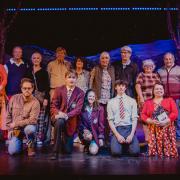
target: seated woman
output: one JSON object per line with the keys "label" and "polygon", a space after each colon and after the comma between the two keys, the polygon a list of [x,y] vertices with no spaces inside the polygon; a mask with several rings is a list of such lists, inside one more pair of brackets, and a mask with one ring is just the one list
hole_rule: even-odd
{"label": "seated woman", "polygon": [[147,100],[144,104],[141,114],[141,119],[148,124],[149,135],[148,142],[149,150],[148,152],[149,156],[155,156],[157,155],[161,157],[165,156],[166,157],[178,157],[178,153],[176,145],[176,131],[174,123],[178,116],[178,111],[175,103],[173,99],[171,98],[163,98],[164,92],[164,88],[162,84],[158,83],[157,82],[154,86],[153,91],[153,99],[149,100]]}
{"label": "seated woman", "polygon": [[82,142],[85,146],[85,148],[88,148],[90,154],[95,155],[98,153],[99,147],[103,146],[104,142],[104,111],[102,107],[98,105],[98,101],[97,103],[95,92],[93,90],[89,89],[90,90],[87,90],[84,101],[84,103],[82,111],[80,118],[79,135],[80,138]]}

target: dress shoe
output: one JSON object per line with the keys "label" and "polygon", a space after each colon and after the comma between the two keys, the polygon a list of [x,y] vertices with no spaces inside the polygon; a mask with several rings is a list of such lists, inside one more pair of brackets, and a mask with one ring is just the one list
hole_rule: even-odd
{"label": "dress shoe", "polygon": [[58,153],[53,153],[50,158],[50,160],[57,160],[58,158]]}

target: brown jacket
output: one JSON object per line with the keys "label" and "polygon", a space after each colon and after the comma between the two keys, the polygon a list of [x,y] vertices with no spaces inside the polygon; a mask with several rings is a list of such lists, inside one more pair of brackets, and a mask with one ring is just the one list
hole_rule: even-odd
{"label": "brown jacket", "polygon": [[[100,99],[101,93],[102,78],[103,70],[101,66],[99,65],[96,66],[96,68],[95,66],[91,72],[90,82],[89,85],[90,83],[90,88],[92,88],[95,92],[97,96],[98,99]],[[107,70],[111,78],[112,83],[111,86],[111,97],[115,96],[114,95],[114,90],[115,80],[115,76],[114,67],[110,65]]]}

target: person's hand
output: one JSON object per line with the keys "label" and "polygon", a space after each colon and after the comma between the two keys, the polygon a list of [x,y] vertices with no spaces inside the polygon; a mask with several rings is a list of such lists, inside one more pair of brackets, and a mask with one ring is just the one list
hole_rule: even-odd
{"label": "person's hand", "polygon": [[163,121],[159,122],[159,126],[166,128],[166,127],[170,125],[170,121],[171,122],[169,118]]}
{"label": "person's hand", "polygon": [[121,144],[126,142],[125,138],[119,134],[116,136],[116,137],[119,143],[121,143]]}
{"label": "person's hand", "polygon": [[2,87],[4,86],[0,85],[0,91],[4,88]]}
{"label": "person's hand", "polygon": [[151,125],[155,124],[153,125],[159,125],[159,121],[158,121],[154,119],[148,118],[147,121],[148,124],[153,124]]}
{"label": "person's hand", "polygon": [[15,123],[13,122],[9,124],[9,128],[12,129],[15,127]]}
{"label": "person's hand", "polygon": [[101,148],[104,144],[103,140],[101,139],[99,139],[99,145]]}
{"label": "person's hand", "polygon": [[140,107],[142,107],[144,103],[144,98],[142,97],[140,97],[139,101]]}
{"label": "person's hand", "polygon": [[133,136],[131,133],[126,139],[126,143],[130,144],[132,142]]}
{"label": "person's hand", "polygon": [[60,112],[56,115],[55,114],[55,119],[57,119],[61,118],[66,119],[67,115],[66,113]]}
{"label": "person's hand", "polygon": [[43,104],[43,105],[45,108],[48,104],[48,100],[46,99],[44,99]]}
{"label": "person's hand", "polygon": [[11,139],[13,135],[13,131],[11,130],[12,131],[8,131],[8,140],[10,140]]}

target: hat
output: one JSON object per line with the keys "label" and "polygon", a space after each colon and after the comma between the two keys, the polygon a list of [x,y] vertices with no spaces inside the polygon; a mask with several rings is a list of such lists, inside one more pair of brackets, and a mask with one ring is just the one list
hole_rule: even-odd
{"label": "hat", "polygon": [[121,49],[121,53],[123,51],[127,51],[131,53],[132,53],[132,49],[128,46],[123,46]]}

